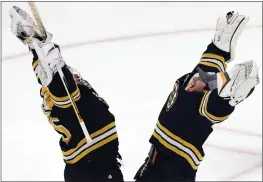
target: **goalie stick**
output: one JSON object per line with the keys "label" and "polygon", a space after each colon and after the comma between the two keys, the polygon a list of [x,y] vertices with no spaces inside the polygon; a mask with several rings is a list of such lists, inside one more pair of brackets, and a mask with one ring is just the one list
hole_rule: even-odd
{"label": "goalie stick", "polygon": [[[87,139],[87,142],[91,142],[92,140],[86,127],[84,121],[81,117],[78,109],[73,97],[71,95],[68,90],[68,86],[67,81],[60,66],[57,65],[56,67],[60,76],[61,80],[68,95],[72,104],[74,110],[79,122],[86,139]],[[28,2],[29,5],[32,13],[39,29],[44,40],[48,39],[47,38],[47,34],[46,32],[43,24],[34,2]],[[40,61],[43,55],[42,50],[41,50],[37,48],[39,46],[35,46],[37,52],[40,59]],[[32,39],[32,43],[35,45],[37,44],[36,39],[35,41],[33,37]]]}

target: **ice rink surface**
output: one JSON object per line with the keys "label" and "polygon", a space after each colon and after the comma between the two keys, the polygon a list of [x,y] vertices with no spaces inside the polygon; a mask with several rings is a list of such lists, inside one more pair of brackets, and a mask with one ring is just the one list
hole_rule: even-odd
{"label": "ice rink surface", "polygon": [[[254,59],[262,69],[262,3],[256,3],[37,3],[38,7],[47,30],[54,34],[54,41],[62,45],[62,53],[66,62],[81,72],[83,77],[88,80],[95,89],[110,105],[110,109],[116,117],[116,121],[120,143],[120,152],[123,158],[124,167],[122,169],[126,180],[132,180],[135,173],[143,162],[148,152],[150,145],[148,140],[152,133],[159,113],[177,78],[193,69],[212,38],[217,17],[230,10],[235,10],[250,16],[247,28],[241,36],[238,42],[235,63]],[[2,70],[2,181],[10,181],[40,181],[63,180],[64,165],[58,142],[60,137],[48,122],[42,112],[40,107],[42,102],[39,93],[40,86],[38,85],[31,67],[32,55],[26,54],[27,48],[10,33],[8,12],[11,6],[16,5],[28,10],[27,3],[10,3],[4,2],[2,6],[3,57]],[[206,156],[200,166],[197,175],[197,180],[248,180],[262,181],[262,84],[260,83],[254,93],[245,101],[239,105],[228,120],[214,127],[214,131],[204,146]],[[113,38],[108,41],[95,41]],[[132,36],[128,39],[122,39],[126,36]],[[185,31],[197,29],[201,31]],[[172,33],[180,29],[180,33]],[[92,40],[92,44],[84,44]],[[141,34],[145,35],[139,38]]]}

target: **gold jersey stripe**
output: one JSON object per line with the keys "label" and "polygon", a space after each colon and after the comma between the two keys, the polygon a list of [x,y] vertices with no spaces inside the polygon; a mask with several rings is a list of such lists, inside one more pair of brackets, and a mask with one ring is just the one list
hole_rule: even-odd
{"label": "gold jersey stripe", "polygon": [[228,80],[227,79],[224,73],[223,72],[219,72],[221,73],[219,74],[221,78],[223,83],[222,82],[222,87],[226,84]]}
{"label": "gold jersey stripe", "polygon": [[201,58],[208,58],[215,59],[221,61],[225,69],[226,69],[226,65],[225,58],[223,56],[215,55],[217,54],[208,53],[204,53]]}
{"label": "gold jersey stripe", "polygon": [[222,116],[222,117],[215,116],[211,114],[207,111],[207,106],[210,94],[211,94],[211,90],[209,93],[208,91],[206,102],[205,100],[204,107],[205,115],[209,118],[216,121],[222,121],[227,119],[230,115],[230,114],[226,116]]}
{"label": "gold jersey stripe", "polygon": [[196,166],[192,159],[189,155],[175,147],[170,144],[163,139],[162,138],[161,136],[154,131],[153,135],[163,146],[179,155],[187,160],[188,162],[194,170],[197,170],[198,166]]}
{"label": "gold jersey stripe", "polygon": [[103,140],[88,148],[81,153],[73,159],[71,160],[66,161],[66,163],[71,164],[73,164],[77,162],[89,153],[99,148],[112,141],[118,138],[118,136],[116,132],[114,135],[112,135],[109,137]]}
{"label": "gold jersey stripe", "polygon": [[161,125],[159,121],[158,120],[157,125],[161,130],[162,131],[170,137],[183,145],[189,148],[193,151],[200,161],[204,159],[203,158],[201,154],[196,147],[195,147],[191,144],[179,137],[175,135],[163,126]]}
{"label": "gold jersey stripe", "polygon": [[209,62],[200,61],[199,64],[205,65],[206,66],[213,67],[219,70],[219,72],[223,72],[223,70],[221,70],[220,66],[217,65],[217,64]]}
{"label": "gold jersey stripe", "polygon": [[41,94],[43,97],[45,93],[49,91],[48,90],[47,87],[42,86],[41,89]]}
{"label": "gold jersey stripe", "polygon": [[93,138],[94,138],[104,133],[109,130],[115,126],[115,122],[113,122],[107,125],[101,129],[95,132],[90,135],[92,139]]}
{"label": "gold jersey stripe", "polygon": [[[60,108],[68,108],[72,106],[72,103],[71,102],[67,104],[63,105],[58,104],[54,102],[53,102],[55,106],[56,106]],[[80,99],[80,95],[76,98],[74,98],[74,101],[79,101]]]}
{"label": "gold jersey stripe", "polygon": [[199,111],[200,115],[204,116],[202,112],[202,109],[205,98],[208,92],[206,91],[202,98],[201,103],[199,107]]}
{"label": "gold jersey stripe", "polygon": [[[52,99],[58,102],[63,102],[69,100],[69,96],[59,97],[55,96],[50,92]],[[72,94],[71,92],[72,97],[75,97],[78,93],[79,92],[80,92],[78,87],[76,87],[76,89]]]}
{"label": "gold jersey stripe", "polygon": [[[90,135],[91,138],[94,138],[104,133],[115,126],[115,122],[113,122],[98,130]],[[70,155],[80,148],[82,146],[87,142],[86,138],[83,138],[77,145],[76,147],[64,152],[62,152],[64,156],[65,155]]]}
{"label": "gold jersey stripe", "polygon": [[33,64],[32,66],[34,70],[39,63],[40,61],[38,58]]}

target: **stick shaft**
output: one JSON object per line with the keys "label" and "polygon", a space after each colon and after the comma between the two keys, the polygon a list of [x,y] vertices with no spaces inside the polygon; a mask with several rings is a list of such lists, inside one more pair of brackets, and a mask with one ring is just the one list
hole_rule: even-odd
{"label": "stick shaft", "polygon": [[43,24],[37,9],[36,6],[34,2],[28,2],[29,5],[32,13],[34,17],[36,22],[41,34],[41,38],[42,36],[45,40],[47,37],[47,35]]}
{"label": "stick shaft", "polygon": [[[74,99],[69,92],[68,87],[67,80],[66,80],[62,70],[57,64],[57,69],[60,76],[62,82],[66,91],[68,96],[69,96],[71,103],[81,127],[87,141],[88,142],[92,141],[92,140],[84,122],[80,115],[80,114]],[[39,14],[37,10],[36,6],[34,2],[28,2],[29,5],[38,27],[41,33],[41,35],[46,41],[47,35],[45,29]],[[37,52],[40,59],[40,61],[43,55],[43,54],[41,50],[37,50],[37,43],[32,39],[33,44],[35,44],[35,47]]]}

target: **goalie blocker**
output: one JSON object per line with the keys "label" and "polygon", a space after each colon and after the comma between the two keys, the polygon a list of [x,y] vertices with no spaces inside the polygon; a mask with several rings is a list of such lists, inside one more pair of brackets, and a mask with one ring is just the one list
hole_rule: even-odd
{"label": "goalie blocker", "polygon": [[[117,161],[122,158],[118,152],[119,143],[114,114],[109,111],[109,106],[103,98],[98,95],[98,94],[86,80],[84,80],[78,72],[66,64],[61,55],[59,46],[51,42],[50,36],[45,40],[41,39],[39,32],[33,21],[29,15],[18,7],[15,7],[10,10],[10,14],[12,27],[12,32],[21,40],[28,45],[33,55],[33,60],[32,67],[39,84],[41,84],[40,95],[43,100],[41,107],[48,120],[51,125],[61,136],[59,143],[66,166],[64,171],[65,181],[68,182],[91,181],[123,181],[123,177],[120,168],[120,163]],[[57,67],[61,67],[67,82],[67,86],[68,90],[75,102],[79,112],[90,134],[92,141],[88,142],[81,128],[77,117],[72,106],[72,104],[61,79],[58,72]],[[36,48],[42,53],[40,61]],[[32,38],[36,38],[37,44],[32,44]]]}

